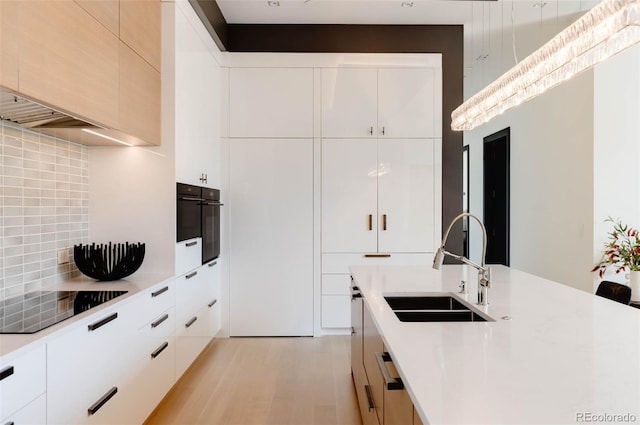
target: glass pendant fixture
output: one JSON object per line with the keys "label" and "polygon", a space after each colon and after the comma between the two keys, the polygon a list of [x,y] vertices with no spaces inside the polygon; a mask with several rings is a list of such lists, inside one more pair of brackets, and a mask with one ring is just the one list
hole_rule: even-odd
{"label": "glass pendant fixture", "polygon": [[640,0],[604,0],[537,50],[479,92],[470,98],[452,112],[452,130],[458,131],[470,130],[489,121],[493,118],[565,81],[629,47],[640,42]]}

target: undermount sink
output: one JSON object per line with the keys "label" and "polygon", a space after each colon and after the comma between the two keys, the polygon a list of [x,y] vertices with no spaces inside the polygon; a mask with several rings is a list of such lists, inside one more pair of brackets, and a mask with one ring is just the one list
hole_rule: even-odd
{"label": "undermount sink", "polygon": [[442,295],[437,295],[433,296],[387,296],[385,299],[400,321],[405,322],[485,322],[489,320],[476,312],[452,296]]}

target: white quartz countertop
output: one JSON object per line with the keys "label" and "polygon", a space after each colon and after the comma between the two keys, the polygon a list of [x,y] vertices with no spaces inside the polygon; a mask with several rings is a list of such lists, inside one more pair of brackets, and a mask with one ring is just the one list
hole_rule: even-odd
{"label": "white quartz countertop", "polygon": [[[465,266],[449,265],[439,271],[428,267],[372,266],[351,267],[352,273],[396,366],[420,416],[426,424],[570,424],[596,422],[640,423],[640,310],[513,269],[501,266],[492,267],[492,286],[489,291],[489,307],[475,306],[477,286],[475,269]],[[440,292],[457,292],[461,280],[467,280],[468,296],[457,295],[493,318],[495,322],[420,323],[400,322],[383,298],[387,294],[403,295]]]}
{"label": "white quartz countertop", "polygon": [[99,282],[84,275],[61,283],[55,286],[46,288],[42,290],[65,291],[96,291],[100,290],[113,291],[128,291],[127,293],[116,298],[40,331],[32,334],[0,334],[0,357],[4,362],[9,357],[17,356],[35,344],[46,342],[48,338],[58,335],[74,323],[87,319],[97,313],[118,303],[125,302],[137,294],[143,291],[173,278],[170,274],[136,273],[127,278],[116,281]]}

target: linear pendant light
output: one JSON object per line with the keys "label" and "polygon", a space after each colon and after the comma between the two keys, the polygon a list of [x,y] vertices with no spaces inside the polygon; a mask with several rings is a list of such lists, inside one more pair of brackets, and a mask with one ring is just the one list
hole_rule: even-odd
{"label": "linear pendant light", "polygon": [[471,130],[512,108],[545,92],[549,89],[565,81],[629,47],[640,42],[640,0],[604,0],[552,39],[461,105],[452,112],[452,130],[457,131]]}

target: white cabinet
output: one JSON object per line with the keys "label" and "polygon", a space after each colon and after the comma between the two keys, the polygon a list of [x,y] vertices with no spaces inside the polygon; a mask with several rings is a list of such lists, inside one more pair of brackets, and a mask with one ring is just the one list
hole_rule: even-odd
{"label": "white cabinet", "polygon": [[433,252],[436,218],[439,206],[435,196],[438,179],[434,153],[439,150],[439,139],[323,139],[322,144],[322,252],[346,253],[351,252],[379,252],[386,253]]}
{"label": "white cabinet", "polygon": [[46,423],[46,394],[42,394],[38,398],[8,417],[0,419],[0,423],[7,425],[15,424],[16,425],[42,425]]}
{"label": "white cabinet", "polygon": [[377,125],[377,69],[347,68],[323,68],[322,73],[322,137],[329,138],[342,137],[358,138],[367,137],[377,137],[378,132]]}
{"label": "white cabinet", "polygon": [[322,252],[377,252],[377,173],[377,141],[364,139],[322,139]]}
{"label": "white cabinet", "polygon": [[123,305],[120,303],[97,314],[77,325],[63,335],[47,343],[47,423],[126,423],[126,412],[122,412],[118,415],[118,405],[123,399],[122,391],[127,371],[135,367],[135,354],[139,346],[139,339],[135,337],[137,332],[135,303],[130,302]]}
{"label": "white cabinet", "polygon": [[229,203],[230,231],[230,330],[232,336],[301,336],[313,334],[313,145],[312,139],[230,139],[230,196]]}
{"label": "white cabinet", "polygon": [[176,6],[175,15],[175,71],[173,92],[175,106],[170,121],[175,123],[175,145],[176,181],[201,186],[220,187],[220,177],[221,98],[221,69],[214,55],[215,45],[211,39],[203,39],[186,16]]}
{"label": "white cabinet", "polygon": [[176,364],[176,376],[180,377],[188,368],[220,329],[221,325],[220,310],[220,269],[218,265],[218,260],[214,260],[176,278],[176,322],[175,326]]}
{"label": "white cabinet", "polygon": [[1,359],[0,366],[0,423],[10,422],[8,418],[26,406],[41,395],[45,393],[46,389],[46,349],[44,343],[25,353],[13,358],[7,357]]}
{"label": "white cabinet", "polygon": [[230,103],[229,109],[230,119],[230,137],[247,138],[266,138],[313,137],[313,69],[309,68],[231,68],[229,77]]}
{"label": "white cabinet", "polygon": [[323,68],[322,72],[322,138],[358,138],[369,137],[422,138],[441,137],[441,132],[438,128],[441,97],[437,95],[438,74],[434,68]]}

